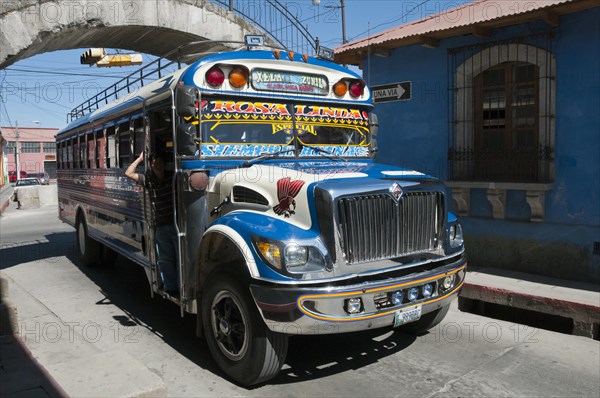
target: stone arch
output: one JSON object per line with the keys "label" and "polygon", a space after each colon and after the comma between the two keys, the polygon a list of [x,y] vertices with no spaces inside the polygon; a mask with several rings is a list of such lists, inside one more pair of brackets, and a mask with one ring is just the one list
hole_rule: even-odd
{"label": "stone arch", "polygon": [[[48,0],[29,1],[3,0],[0,12],[0,23],[2,27],[0,34],[0,68],[6,67],[19,60],[44,52],[86,47],[101,47],[126,49],[161,56],[180,45],[191,41],[204,39],[217,40],[243,41],[244,35],[261,33],[260,30],[232,12],[224,9],[213,3],[201,0],[113,0],[109,1],[87,0],[68,1]],[[210,50],[224,50],[233,45],[211,46]]]}

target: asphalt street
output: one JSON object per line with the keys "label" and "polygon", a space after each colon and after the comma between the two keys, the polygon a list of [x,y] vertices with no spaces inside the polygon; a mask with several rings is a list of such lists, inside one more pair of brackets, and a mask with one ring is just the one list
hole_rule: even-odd
{"label": "asphalt street", "polygon": [[235,385],[225,379],[213,361],[204,340],[195,336],[195,318],[188,314],[181,319],[178,306],[159,298],[151,298],[144,271],[136,265],[117,257],[109,267],[85,268],[77,257],[74,229],[58,221],[56,205],[21,212],[12,203],[0,219],[0,260],[2,276],[8,279],[10,300],[17,306],[20,335],[35,358],[70,396],[138,396],[146,394],[177,396],[353,397],[524,396],[529,397],[600,396],[600,343],[588,338],[566,335],[461,312],[453,305],[445,321],[427,334],[417,337],[390,330],[383,330],[341,335],[292,337],[285,366],[278,376],[266,384],[250,390]]}

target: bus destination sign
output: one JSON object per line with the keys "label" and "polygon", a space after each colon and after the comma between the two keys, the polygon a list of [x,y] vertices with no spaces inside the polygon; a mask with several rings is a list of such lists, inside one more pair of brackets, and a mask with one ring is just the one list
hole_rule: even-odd
{"label": "bus destination sign", "polygon": [[310,74],[276,70],[263,69],[257,68],[252,71],[252,85],[254,89],[264,91],[287,92],[291,92],[322,95],[327,95],[329,86],[326,76],[322,75]]}

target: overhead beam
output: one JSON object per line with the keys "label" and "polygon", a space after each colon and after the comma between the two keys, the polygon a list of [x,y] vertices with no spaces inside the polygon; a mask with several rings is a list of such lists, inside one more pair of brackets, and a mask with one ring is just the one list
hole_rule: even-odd
{"label": "overhead beam", "polygon": [[543,20],[548,24],[551,26],[555,27],[559,26],[560,22],[560,15],[556,13],[551,10],[544,10],[543,15]]}
{"label": "overhead beam", "polygon": [[491,29],[484,27],[480,25],[474,25],[472,28],[472,34],[478,37],[485,38],[489,38],[491,35]]}
{"label": "overhead beam", "polygon": [[419,42],[423,47],[430,48],[437,48],[439,45],[439,40],[431,37],[425,36],[419,36]]}
{"label": "overhead beam", "polygon": [[371,54],[377,56],[387,58],[385,57],[389,57],[391,51],[387,48],[374,46],[371,50]]}

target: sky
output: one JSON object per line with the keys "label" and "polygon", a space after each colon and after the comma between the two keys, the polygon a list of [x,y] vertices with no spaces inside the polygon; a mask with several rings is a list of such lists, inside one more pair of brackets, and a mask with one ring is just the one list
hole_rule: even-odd
{"label": "sky", "polygon": [[[87,48],[39,54],[20,61],[0,71],[0,126],[4,126],[37,127],[61,128],[66,126],[68,112],[91,96],[138,69],[140,67],[126,67],[100,68],[81,65],[79,57]],[[344,0],[344,10],[347,41],[351,41],[433,14],[444,11],[462,4],[465,0]],[[315,0],[302,0],[290,1],[280,0],[307,27],[313,36],[318,36],[322,46],[334,48],[342,43],[341,0],[326,0],[316,1],[319,5],[314,5]],[[144,65],[155,58],[144,54]],[[117,50],[106,50],[111,54]]]}

